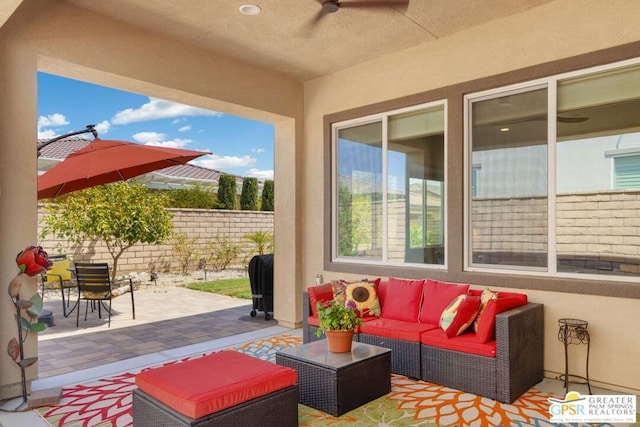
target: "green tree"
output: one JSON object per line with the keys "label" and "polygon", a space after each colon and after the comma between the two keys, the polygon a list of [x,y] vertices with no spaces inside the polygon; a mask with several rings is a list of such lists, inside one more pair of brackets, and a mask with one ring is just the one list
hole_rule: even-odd
{"label": "green tree", "polygon": [[248,177],[243,179],[243,183],[242,188],[240,202],[240,210],[249,210],[254,211],[258,209],[258,183],[257,178],[253,177]]}
{"label": "green tree", "polygon": [[217,199],[218,197],[218,208],[223,209],[232,210],[236,209],[236,177],[232,175],[222,174],[219,178],[219,185]]}
{"label": "green tree", "polygon": [[274,180],[265,180],[263,187],[262,194],[261,211],[274,211]]}
{"label": "green tree", "polygon": [[47,204],[45,208],[44,226],[41,232],[41,239],[50,233],[60,238],[65,238],[75,243],[81,244],[87,240],[100,240],[104,243],[113,259],[112,278],[117,277],[118,260],[125,251],[138,243],[153,244],[162,244],[169,235],[173,227],[171,214],[165,209],[166,196],[151,193],[142,185],[133,181],[115,183],[91,188],[71,194],[64,202]]}

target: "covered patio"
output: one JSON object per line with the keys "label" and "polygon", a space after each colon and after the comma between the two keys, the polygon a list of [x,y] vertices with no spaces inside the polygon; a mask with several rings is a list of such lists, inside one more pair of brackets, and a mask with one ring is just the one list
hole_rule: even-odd
{"label": "covered patio", "polygon": [[[15,273],[15,253],[26,244],[37,242],[36,157],[36,71],[42,71],[275,124],[275,263],[274,314],[279,327],[295,329],[302,321],[301,293],[320,273],[327,279],[373,277],[426,278],[527,293],[529,300],[544,305],[544,372],[549,379],[564,371],[564,348],[558,341],[558,318],[588,319],[591,336],[590,374],[593,385],[625,393],[640,394],[640,371],[630,362],[640,356],[640,336],[631,325],[640,310],[640,287],[637,271],[625,277],[556,272],[554,257],[544,258],[551,270],[480,268],[472,260],[467,222],[473,170],[469,158],[466,95],[482,96],[488,90],[550,80],[551,76],[607,66],[636,67],[640,61],[639,1],[627,0],[604,2],[597,0],[439,1],[413,0],[387,8],[344,7],[334,14],[318,15],[320,3],[314,0],[283,0],[255,1],[263,13],[251,17],[237,11],[242,2],[219,0],[201,2],[55,0],[7,0],[0,7],[0,71],[0,152],[0,276],[6,285]],[[443,209],[442,247],[433,262],[416,263],[353,259],[338,256],[333,212],[335,199],[336,124],[364,123],[371,116],[392,111],[397,115],[414,106],[431,106],[435,103],[443,109],[441,131],[446,138],[442,145]],[[5,354],[0,361],[1,397],[18,395],[20,374]],[[15,330],[11,310],[5,309],[0,319],[0,342],[5,343]],[[637,235],[626,232],[624,251],[638,251]],[[47,357],[31,342],[26,351]],[[582,365],[585,359],[573,353],[571,363]],[[38,367],[28,370],[29,379],[38,379]],[[3,292],[0,300],[9,308],[9,297]],[[545,98],[544,107],[556,105]],[[637,216],[638,207],[626,209]],[[555,240],[547,244],[553,252]]]}

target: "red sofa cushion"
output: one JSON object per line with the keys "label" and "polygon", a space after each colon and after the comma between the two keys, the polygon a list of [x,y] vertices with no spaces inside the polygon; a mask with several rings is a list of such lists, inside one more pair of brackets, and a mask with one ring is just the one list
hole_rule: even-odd
{"label": "red sofa cushion", "polygon": [[409,322],[417,322],[422,296],[424,280],[408,280],[389,277],[386,289],[386,293],[382,310],[381,317],[387,319],[399,320]]}
{"label": "red sofa cushion", "polygon": [[437,328],[432,330],[424,332],[421,336],[421,343],[430,346],[482,356],[491,357],[495,358],[496,354],[496,341],[480,342],[476,339],[475,333],[471,332],[467,332],[455,337],[449,338],[442,329]]}
{"label": "red sofa cushion", "polygon": [[468,284],[460,284],[441,282],[427,279],[425,284],[421,310],[420,309],[419,321],[422,323],[438,325],[442,313],[447,306],[458,296],[467,293],[469,286]]}
{"label": "red sofa cushion", "polygon": [[225,350],[185,362],[171,364],[146,370],[137,375],[135,380],[136,384],[141,390],[182,414],[195,419],[296,384],[297,375],[295,370],[288,368],[231,350]]}
{"label": "red sofa cushion", "polygon": [[498,292],[498,298],[489,300],[485,307],[476,319],[478,326],[476,334],[476,339],[480,342],[487,342],[495,339],[495,318],[496,314],[527,304],[527,296],[522,294],[503,292]]}
{"label": "red sofa cushion", "polygon": [[383,318],[378,319],[369,321],[360,327],[360,332],[363,333],[378,336],[414,342],[420,342],[422,333],[439,327],[436,325],[428,325],[415,322],[408,322],[399,320]]}
{"label": "red sofa cushion", "polygon": [[307,289],[309,297],[309,301],[311,306],[311,314],[317,316],[318,312],[316,303],[331,300],[333,299],[333,292],[332,283],[327,283],[315,286],[312,286]]}

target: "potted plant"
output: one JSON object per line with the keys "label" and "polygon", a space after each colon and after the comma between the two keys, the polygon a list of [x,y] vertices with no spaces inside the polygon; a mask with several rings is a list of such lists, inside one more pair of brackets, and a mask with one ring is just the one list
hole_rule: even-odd
{"label": "potted plant", "polygon": [[317,303],[320,324],[316,334],[319,337],[323,332],[327,337],[329,351],[336,352],[347,352],[351,351],[351,345],[355,329],[364,323],[357,315],[355,302],[349,301],[343,304],[335,300],[330,300]]}

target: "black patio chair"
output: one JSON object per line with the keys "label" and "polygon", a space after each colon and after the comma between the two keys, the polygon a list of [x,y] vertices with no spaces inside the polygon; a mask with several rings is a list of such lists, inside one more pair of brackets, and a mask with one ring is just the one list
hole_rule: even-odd
{"label": "black patio chair", "polygon": [[[101,318],[101,308],[104,307],[108,314],[108,327],[110,327],[110,323],[112,307],[111,304],[113,297],[120,294],[120,288],[114,288],[111,280],[109,268],[107,263],[81,263],[75,263],[75,273],[78,290],[78,305],[82,299],[86,301],[85,314],[85,321],[87,317],[89,302],[92,302],[92,311],[95,304],[97,304],[99,318]],[[135,310],[134,293],[132,281],[130,278],[117,281],[129,281],[125,286],[131,294],[131,298],[133,318],[135,320]],[[80,309],[78,309],[76,326],[79,326],[79,313]],[[104,306],[106,300],[108,303],[108,307]]]}

